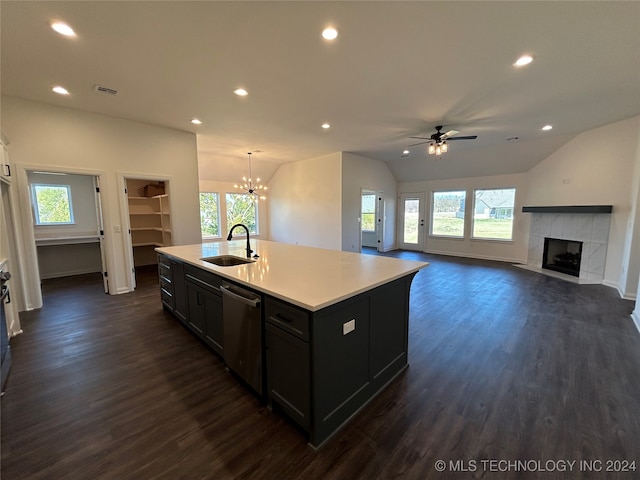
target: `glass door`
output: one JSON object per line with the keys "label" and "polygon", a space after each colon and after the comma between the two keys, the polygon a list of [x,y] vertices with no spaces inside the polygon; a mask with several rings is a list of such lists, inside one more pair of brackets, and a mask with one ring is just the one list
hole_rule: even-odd
{"label": "glass door", "polygon": [[399,228],[399,237],[398,241],[400,249],[422,251],[424,250],[425,218],[425,197],[424,193],[404,193],[400,194],[399,214],[400,223]]}

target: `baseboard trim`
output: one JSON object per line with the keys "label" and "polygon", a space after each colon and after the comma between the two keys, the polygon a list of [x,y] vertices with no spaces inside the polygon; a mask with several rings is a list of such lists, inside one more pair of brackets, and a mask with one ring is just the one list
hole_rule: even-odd
{"label": "baseboard trim", "polygon": [[95,273],[100,273],[100,270],[90,269],[79,269],[77,270],[73,270],[41,275],[40,278],[41,280],[57,278],[79,275]]}
{"label": "baseboard trim", "polygon": [[521,264],[527,262],[522,259],[506,257],[499,257],[487,255],[480,255],[476,254],[462,253],[445,251],[441,251],[430,249],[428,249],[423,252],[430,254],[450,256],[466,258],[471,258],[485,260],[490,260],[511,263],[517,263]]}
{"label": "baseboard trim", "polygon": [[635,301],[636,299],[636,294],[626,293],[620,288],[620,286],[617,282],[613,282],[608,280],[603,280],[602,284],[615,289],[618,291],[619,295],[622,299]]}

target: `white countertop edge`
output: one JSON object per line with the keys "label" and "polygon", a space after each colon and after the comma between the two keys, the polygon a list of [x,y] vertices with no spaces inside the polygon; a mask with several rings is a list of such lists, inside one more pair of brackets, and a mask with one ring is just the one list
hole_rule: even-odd
{"label": "white countertop edge", "polygon": [[[383,277],[364,286],[333,296],[329,299],[312,304],[287,295],[262,285],[253,283],[242,278],[238,272],[248,265],[222,267],[203,261],[199,258],[195,259],[172,253],[171,249],[182,248],[197,248],[207,244],[200,244],[166,247],[159,247],[154,250],[158,252],[231,281],[292,304],[309,311],[315,312],[386,284],[415,273],[429,265],[429,263],[412,260],[398,259],[387,257],[376,257],[352,252],[334,251],[336,256],[344,254],[363,255],[369,262],[376,258],[385,262],[389,260],[396,260],[408,264],[416,264],[412,267],[405,267],[401,272]],[[220,255],[229,255],[244,256],[244,250],[238,250],[239,243],[230,242],[221,247]],[[286,244],[279,244],[287,248],[325,251],[329,250],[312,247],[302,247]],[[262,240],[254,242],[252,238],[252,248],[263,247],[268,243],[279,243]],[[244,242],[240,243],[244,246]]]}
{"label": "white countertop edge", "polygon": [[256,285],[225,273],[224,271],[234,267],[220,267],[208,264],[202,261],[198,262],[191,261],[162,251],[162,248],[156,248],[157,251],[173,258],[210,272],[229,280],[294,305],[309,311],[315,312],[340,302],[399,279],[417,272],[428,265],[410,270],[403,273],[372,284],[369,286],[351,291],[333,299],[314,305],[310,305],[296,299],[288,297],[284,295],[264,287]]}

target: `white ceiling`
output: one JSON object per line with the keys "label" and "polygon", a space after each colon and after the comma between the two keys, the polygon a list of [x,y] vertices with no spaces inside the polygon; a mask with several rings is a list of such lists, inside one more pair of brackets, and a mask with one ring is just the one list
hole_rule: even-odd
{"label": "white ceiling", "polygon": [[[305,159],[339,151],[348,151],[387,162],[398,181],[423,180],[525,172],[578,133],[640,113],[640,2],[250,2],[174,1],[152,2],[33,2],[1,0],[1,93],[197,133],[201,178],[234,181],[247,172],[247,151],[261,150],[252,156],[254,172],[269,179],[280,163]],[[408,157],[400,155],[415,135],[430,135],[439,124],[465,135],[479,135],[476,140],[451,142],[449,153],[439,159],[426,155],[426,148],[414,148]],[[48,27],[52,20],[64,20],[76,30],[76,39],[63,38]],[[320,37],[321,29],[331,23],[341,32],[337,40],[329,44]],[[511,65],[523,53],[534,55],[534,63],[518,70]],[[119,90],[115,97],[93,92],[95,83]],[[54,85],[64,85],[72,94],[64,97],[50,92]],[[248,97],[235,97],[232,90],[241,86],[249,91]],[[549,133],[539,130],[546,122],[555,126]],[[203,126],[191,125],[193,116],[203,120]],[[333,125],[327,132],[320,127],[324,121]]]}

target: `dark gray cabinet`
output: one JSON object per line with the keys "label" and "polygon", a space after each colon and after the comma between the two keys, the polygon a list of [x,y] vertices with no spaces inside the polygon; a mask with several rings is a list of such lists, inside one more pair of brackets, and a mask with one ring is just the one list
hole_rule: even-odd
{"label": "dark gray cabinet", "polygon": [[220,289],[222,279],[216,275],[189,265],[185,265],[185,282],[186,298],[188,309],[187,321],[190,328],[219,355],[224,356],[222,299]]}
{"label": "dark gray cabinet", "polygon": [[183,322],[187,321],[188,310],[184,268],[184,264],[171,259],[170,262],[172,273],[172,278],[174,290],[173,294],[174,298],[174,309],[173,313]]}
{"label": "dark gray cabinet", "polygon": [[208,294],[204,289],[187,281],[186,283],[186,287],[188,310],[188,316],[187,321],[189,326],[200,336],[204,335],[206,311],[205,308],[205,298]]}
{"label": "dark gray cabinet", "polygon": [[158,254],[158,268],[161,298],[164,308],[170,311],[183,322],[187,322],[187,294],[185,286],[184,265],[183,263],[172,259],[163,254]]}
{"label": "dark gray cabinet", "polygon": [[[410,286],[415,272],[316,311],[310,311],[265,294],[261,325],[264,335],[263,356],[266,379],[266,401],[284,413],[309,433],[309,444],[317,449],[408,366],[408,327]],[[163,307],[170,310],[202,340],[224,359],[224,329],[221,284],[234,284],[209,271],[160,254],[159,269]]]}
{"label": "dark gray cabinet", "polygon": [[304,428],[309,429],[311,408],[310,399],[310,361],[309,328],[310,318],[308,312],[272,298],[267,298],[265,302],[266,328],[267,394],[271,403],[275,402],[294,420]]}
{"label": "dark gray cabinet", "polygon": [[173,277],[170,259],[163,255],[158,255],[158,271],[160,287],[161,300],[164,308],[173,312],[175,308],[174,294]]}

